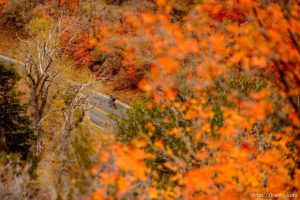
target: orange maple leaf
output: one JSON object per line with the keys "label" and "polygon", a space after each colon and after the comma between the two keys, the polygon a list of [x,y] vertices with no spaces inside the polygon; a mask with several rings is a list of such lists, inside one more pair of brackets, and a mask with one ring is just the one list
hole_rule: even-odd
{"label": "orange maple leaf", "polygon": [[163,67],[163,71],[164,70],[168,73],[174,73],[178,72],[180,67],[178,61],[175,60],[171,58],[166,57],[162,57],[158,59],[158,63]]}

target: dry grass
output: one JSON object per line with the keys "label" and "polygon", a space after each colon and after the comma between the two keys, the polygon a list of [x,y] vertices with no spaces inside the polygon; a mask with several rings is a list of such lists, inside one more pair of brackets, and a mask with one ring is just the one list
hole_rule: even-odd
{"label": "dry grass", "polygon": [[114,80],[103,83],[99,82],[95,85],[94,90],[98,92],[100,92],[107,95],[111,95],[115,97],[119,100],[130,105],[137,100],[138,100],[141,93],[140,91],[136,89],[132,89],[128,88],[129,89],[115,90],[119,83],[118,79],[114,79]]}
{"label": "dry grass", "polygon": [[26,37],[25,32],[21,30],[17,30],[11,27],[4,27],[0,26],[0,54],[3,55],[13,58],[17,59],[17,50],[16,50],[19,46],[20,41],[19,40],[18,38],[25,39]]}
{"label": "dry grass", "polygon": [[90,72],[87,68],[76,69],[70,68],[65,69],[62,75],[64,79],[70,80],[79,83],[83,83],[81,84],[87,83],[92,80],[94,82],[91,89],[94,91],[104,94],[108,95],[112,95],[118,99],[119,100],[130,105],[131,104],[137,100],[138,100],[141,93],[138,89],[134,89],[128,88],[120,90],[118,90],[114,89],[119,87],[121,83],[120,79],[121,77],[116,76],[113,80],[105,82],[105,83],[100,81],[96,81],[96,77],[92,74]]}

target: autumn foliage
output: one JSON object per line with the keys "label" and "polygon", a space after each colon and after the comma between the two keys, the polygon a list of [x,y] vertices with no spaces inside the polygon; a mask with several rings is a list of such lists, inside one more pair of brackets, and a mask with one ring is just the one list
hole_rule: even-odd
{"label": "autumn foliage", "polygon": [[1,0],[0,3],[0,15],[2,12],[4,11],[2,11],[5,4],[7,4],[7,0]]}
{"label": "autumn foliage", "polygon": [[[94,162],[87,167],[94,177],[93,188],[87,198],[92,200],[113,199],[184,199],[189,200],[212,199],[250,199],[256,194],[293,194],[300,195],[300,78],[300,6],[298,1],[267,0],[226,0],[180,1],[175,0],[137,1],[70,1],[62,0],[57,3],[71,11],[61,17],[59,25],[66,29],[59,38],[59,44],[62,55],[72,59],[77,68],[87,67],[102,80],[108,80],[121,73],[129,84],[143,92],[141,100],[133,104],[126,119],[120,120],[118,132],[114,134],[101,134],[95,143],[97,144],[93,152],[99,151]],[[58,17],[51,14],[51,5],[46,3],[36,12],[56,21]],[[182,2],[188,2],[188,9],[182,9]]]}
{"label": "autumn foliage", "polygon": [[[214,1],[195,6],[185,18],[183,23],[174,23],[170,17],[171,5],[164,1],[157,1],[158,9],[153,12],[143,12],[136,14],[128,14],[126,23],[130,23],[133,31],[125,34],[126,58],[128,63],[150,62],[151,67],[146,78],[139,82],[139,87],[147,93],[150,98],[146,106],[134,108],[140,114],[139,118],[133,114],[118,138],[127,145],[118,147],[120,152],[129,148],[140,149],[153,155],[149,159],[139,152],[131,151],[132,159],[128,160],[127,155],[112,153],[112,158],[123,159],[128,165],[114,165],[119,173],[113,175],[118,180],[127,182],[113,185],[117,198],[134,196],[140,199],[250,199],[253,193],[299,193],[299,181],[300,177],[299,164],[299,133],[300,124],[299,101],[300,53],[299,34],[300,22],[297,16],[300,8],[296,1],[282,2],[252,1],[246,0]],[[109,199],[110,193],[107,187],[102,187],[94,194],[93,199]],[[143,159],[147,165],[141,167],[135,159]],[[168,110],[173,110],[173,119],[167,116]],[[137,169],[132,169],[132,163],[136,163]],[[124,174],[118,170],[130,170]],[[145,169],[143,173],[139,172],[141,168]],[[100,182],[105,183],[102,176]],[[143,178],[146,173],[148,179]]]}

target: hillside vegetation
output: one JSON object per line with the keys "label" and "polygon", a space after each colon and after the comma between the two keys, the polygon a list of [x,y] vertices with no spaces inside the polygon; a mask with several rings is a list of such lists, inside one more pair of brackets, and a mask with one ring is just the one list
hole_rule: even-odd
{"label": "hillside vegetation", "polygon": [[[1,63],[1,86],[0,199],[74,199],[106,200],[117,199],[173,200],[280,198],[298,198],[300,194],[300,94],[300,6],[298,0],[227,0],[59,0],[0,0],[0,22],[1,32],[0,53],[19,59],[24,65],[7,66]],[[114,96],[131,105],[125,117],[108,116],[118,122],[114,133],[107,133],[91,123],[88,112],[96,107],[88,100],[94,91]]]}

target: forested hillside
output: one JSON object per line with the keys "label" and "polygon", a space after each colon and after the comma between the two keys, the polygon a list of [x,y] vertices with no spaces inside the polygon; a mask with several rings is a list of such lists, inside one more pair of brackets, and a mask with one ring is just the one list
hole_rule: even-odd
{"label": "forested hillside", "polygon": [[0,0],[0,166],[0,199],[39,199],[135,200],[173,200],[283,198],[299,199],[300,190],[300,5],[298,0],[119,0]]}

